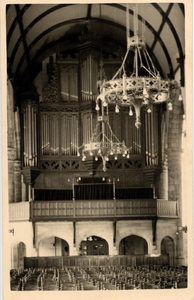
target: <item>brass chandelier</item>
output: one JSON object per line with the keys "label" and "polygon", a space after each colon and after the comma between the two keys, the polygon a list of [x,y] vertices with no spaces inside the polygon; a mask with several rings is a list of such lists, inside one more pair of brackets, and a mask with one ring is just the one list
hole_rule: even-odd
{"label": "brass chandelier", "polygon": [[[103,170],[105,173],[107,169],[106,165],[106,162],[109,161],[109,157],[111,156],[116,160],[118,159],[118,155],[121,155],[128,158],[130,157],[130,152],[131,148],[127,148],[124,141],[120,142],[116,136],[114,134],[109,123],[108,108],[107,109],[107,114],[106,116],[104,112],[104,108],[102,105],[102,113],[100,117],[99,114],[99,110],[98,108],[97,122],[96,127],[92,136],[89,142],[80,146],[83,148],[82,151],[82,161],[86,160],[88,156],[95,157],[96,162],[100,158],[101,158],[103,163]],[[80,154],[78,151],[78,156],[80,156]]]}
{"label": "brass chandelier", "polygon": [[[113,133],[109,123],[108,108],[108,104],[115,104],[115,112],[119,114],[119,106],[129,106],[129,116],[133,115],[133,107],[135,111],[136,115],[135,127],[139,129],[141,125],[140,115],[142,106],[145,106],[148,113],[151,113],[152,105],[167,102],[169,110],[172,110],[172,103],[174,98],[173,91],[179,95],[179,100],[182,100],[181,90],[179,85],[176,81],[164,80],[160,76],[159,72],[154,65],[150,56],[146,48],[145,37],[145,19],[142,23],[142,35],[138,36],[138,6],[134,7],[134,36],[130,37],[129,22],[129,8],[127,3],[126,12],[126,20],[127,50],[121,66],[111,80],[107,81],[102,79],[104,73],[103,68],[102,58],[101,56],[100,73],[100,79],[97,83],[100,92],[96,100],[97,120],[96,127],[92,136],[88,143],[85,143],[78,149],[78,156],[80,156],[79,149],[82,148],[82,161],[86,160],[90,157],[95,157],[96,162],[101,157],[103,164],[103,171],[106,172],[107,168],[106,164],[111,156],[116,160],[118,159],[118,154],[129,159],[131,148],[127,148],[124,141],[121,143]],[[127,77],[125,67],[125,63],[129,53],[129,51],[134,51],[134,56],[133,71],[130,77]],[[147,72],[147,76],[141,77],[139,75],[139,70],[143,69]],[[101,115],[99,115],[99,111],[101,111]]]}
{"label": "brass chandelier", "polygon": [[[141,36],[139,35],[138,24],[138,8],[137,3],[134,9],[134,36],[130,36],[129,19],[129,8],[127,3],[126,12],[126,26],[127,50],[121,66],[111,80],[101,82],[100,93],[96,101],[96,108],[98,109],[100,100],[105,107],[108,104],[115,104],[115,112],[119,114],[119,106],[129,106],[129,116],[133,115],[133,106],[136,114],[136,119],[135,126],[140,129],[141,123],[140,114],[142,106],[145,106],[148,113],[151,113],[151,105],[166,102],[169,110],[173,110],[172,104],[173,100],[172,94],[174,90],[178,91],[179,100],[182,100],[181,90],[179,85],[176,81],[164,80],[160,76],[159,72],[154,65],[152,60],[146,48],[145,37],[145,21],[143,18]],[[134,52],[133,72],[130,77],[127,77],[125,67],[125,63],[130,51]],[[139,77],[139,71],[144,69],[148,76]]]}

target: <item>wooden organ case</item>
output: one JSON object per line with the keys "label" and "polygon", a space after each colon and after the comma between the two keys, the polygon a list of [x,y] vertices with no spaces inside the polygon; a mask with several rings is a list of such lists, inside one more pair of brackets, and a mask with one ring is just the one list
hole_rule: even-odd
{"label": "wooden organ case", "polygon": [[[107,173],[103,173],[101,160],[95,161],[94,156],[82,161],[82,157],[78,155],[81,150],[80,146],[84,143],[88,143],[95,129],[97,122],[97,114],[95,108],[98,93],[97,82],[99,78],[101,53],[98,47],[88,42],[71,52],[63,52],[55,54],[42,69],[42,75],[47,77],[47,82],[43,87],[40,99],[35,101],[27,99],[23,102],[23,169],[24,177],[26,168],[36,168],[37,173],[33,182],[33,187],[38,191],[39,197],[44,190],[68,191],[72,189],[72,178],[85,177],[101,178],[105,176],[111,180],[116,177],[120,179],[117,183],[117,188],[148,188],[153,187],[161,170],[160,135],[160,123],[161,107],[152,107],[152,114],[146,113],[142,107],[142,125],[140,129],[135,128],[135,115],[129,116],[129,107],[121,107],[120,112],[115,114],[115,107],[110,104],[107,112],[110,125],[114,133],[120,141],[124,140],[127,147],[131,149],[130,158],[118,157],[116,161],[113,156],[107,163]],[[122,61],[121,57],[109,54],[103,52],[103,68],[107,80],[111,79],[120,66]],[[67,193],[71,199],[73,193]],[[50,200],[59,200],[55,198]]]}

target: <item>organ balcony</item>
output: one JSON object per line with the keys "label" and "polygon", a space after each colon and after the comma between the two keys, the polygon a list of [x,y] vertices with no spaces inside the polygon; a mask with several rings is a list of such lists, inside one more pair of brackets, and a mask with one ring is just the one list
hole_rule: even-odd
{"label": "organ balcony", "polygon": [[165,218],[178,218],[178,203],[175,201],[170,201],[158,199],[109,199],[101,200],[75,200],[61,201],[53,200],[25,202],[13,203],[9,203],[9,218],[11,222],[17,221],[30,220],[34,222],[39,221],[74,220],[72,221],[85,220],[93,220],[104,219],[108,220],[131,219],[143,218],[150,219],[158,217]]}

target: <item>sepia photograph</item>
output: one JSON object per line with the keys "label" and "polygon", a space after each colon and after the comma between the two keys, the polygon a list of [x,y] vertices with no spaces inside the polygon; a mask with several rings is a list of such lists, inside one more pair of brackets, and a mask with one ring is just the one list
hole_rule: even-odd
{"label": "sepia photograph", "polygon": [[18,299],[66,299],[99,299],[122,299],[193,299],[193,204],[192,153],[193,149],[192,88],[192,1],[151,3],[146,1],[121,3],[117,2],[34,2],[28,3],[1,2],[1,72],[2,94],[1,98],[2,132],[2,165],[3,273],[3,291],[5,300]]}

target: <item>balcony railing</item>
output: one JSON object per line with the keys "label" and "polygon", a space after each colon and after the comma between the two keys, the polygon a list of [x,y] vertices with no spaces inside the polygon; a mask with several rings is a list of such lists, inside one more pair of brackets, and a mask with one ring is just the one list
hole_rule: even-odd
{"label": "balcony railing", "polygon": [[160,200],[152,199],[138,199],[120,200],[99,200],[61,201],[35,201],[30,203],[28,202],[13,203],[9,205],[10,210],[9,213],[10,221],[19,220],[29,220],[30,218],[35,221],[42,220],[71,219],[77,219],[100,218],[104,219],[109,218],[121,218],[150,217],[160,217],[175,218],[178,216],[177,209],[177,202],[173,201]]}
{"label": "balcony railing", "polygon": [[175,215],[178,216],[177,206],[177,202],[175,201],[171,201],[159,200],[158,198],[157,203],[157,215],[160,217],[174,217]]}
{"label": "balcony railing", "polygon": [[29,220],[30,216],[30,207],[29,202],[20,202],[16,203],[13,203],[9,204],[9,220],[12,221],[21,220],[21,221],[25,220]]}

